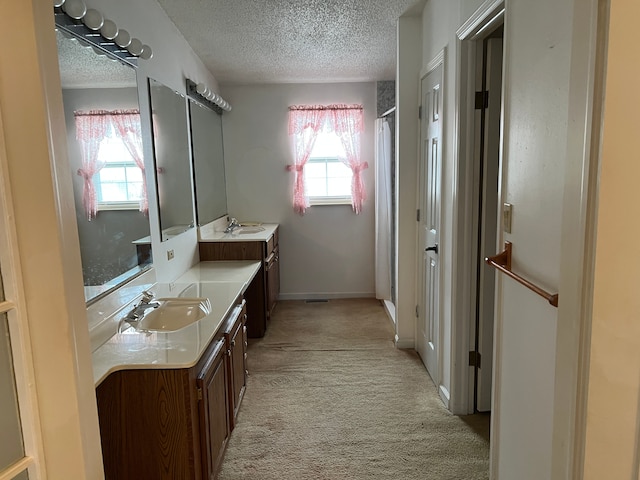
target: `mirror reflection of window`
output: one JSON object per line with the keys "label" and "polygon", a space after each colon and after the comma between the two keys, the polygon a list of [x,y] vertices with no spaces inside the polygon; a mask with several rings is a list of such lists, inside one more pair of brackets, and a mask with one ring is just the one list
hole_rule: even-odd
{"label": "mirror reflection of window", "polygon": [[[80,39],[71,38],[60,29],[57,33],[59,63],[67,132],[68,156],[73,183],[86,302],[95,300],[149,268],[152,262],[150,232],[146,194],[144,166],[136,73],[135,69],[119,60],[115,61],[105,54],[99,54]],[[84,122],[78,120],[78,115],[105,114],[104,120],[98,122],[100,135],[79,132]],[[87,199],[87,186],[95,199],[95,211]],[[94,150],[81,141],[84,137],[95,140]]]}

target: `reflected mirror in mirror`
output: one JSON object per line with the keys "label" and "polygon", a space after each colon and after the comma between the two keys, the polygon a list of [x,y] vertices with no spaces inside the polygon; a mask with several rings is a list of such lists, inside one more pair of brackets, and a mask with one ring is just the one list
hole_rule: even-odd
{"label": "reflected mirror in mirror", "polygon": [[152,114],[153,137],[161,233],[162,241],[180,234],[194,227],[194,220],[187,118],[187,109],[185,97],[177,92],[150,78],[149,85]]}
{"label": "reflected mirror in mirror", "polygon": [[227,213],[227,206],[223,146],[222,115],[195,101],[190,99],[189,103],[192,147],[194,171],[194,180],[196,200],[197,223],[201,226],[211,222]]}
{"label": "reflected mirror in mirror", "polygon": [[68,144],[68,154],[72,175],[86,301],[95,300],[150,267],[152,261],[138,96],[135,68],[96,49],[59,28],[56,33]]}

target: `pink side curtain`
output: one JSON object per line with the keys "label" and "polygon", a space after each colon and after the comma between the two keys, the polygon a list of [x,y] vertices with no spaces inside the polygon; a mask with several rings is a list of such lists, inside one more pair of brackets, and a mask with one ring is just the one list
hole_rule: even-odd
{"label": "pink side curtain", "polygon": [[76,137],[79,142],[81,148],[82,162],[82,166],[76,173],[83,178],[83,204],[87,218],[89,221],[96,217],[97,209],[97,197],[95,188],[92,179],[94,175],[102,169],[105,163],[99,161],[98,156],[100,144],[106,133],[109,120],[107,112],[94,110],[75,114]]}
{"label": "pink side curtain", "polygon": [[141,171],[143,180],[139,210],[146,215],[148,214],[148,202],[143,152],[142,137],[140,115],[138,110],[129,110],[127,111],[117,111],[111,112],[111,119],[120,139],[122,140],[128,151]]}
{"label": "pink side curtain", "polygon": [[289,111],[289,135],[293,136],[294,156],[295,164],[287,166],[288,171],[295,171],[294,194],[294,210],[302,216],[309,204],[305,193],[304,176],[304,167],[312,152],[318,133],[324,128],[336,133],[341,140],[346,153],[346,159],[341,159],[352,171],[352,207],[355,213],[359,214],[366,199],[366,192],[361,173],[363,169],[368,168],[368,162],[361,162],[360,145],[360,140],[364,127],[364,119],[362,105],[349,105],[338,104],[328,105],[290,106]]}
{"label": "pink side curtain", "polygon": [[289,113],[289,121],[288,130],[289,136],[293,136],[294,164],[287,166],[287,170],[295,172],[293,200],[294,210],[298,214],[303,215],[309,205],[305,190],[304,171],[304,167],[309,158],[318,135],[325,121],[325,110],[320,108],[304,108],[291,107]]}
{"label": "pink side curtain", "polygon": [[368,163],[361,160],[360,147],[360,142],[361,134],[364,129],[364,118],[362,108],[355,108],[347,106],[336,106],[330,110],[329,120],[333,131],[340,139],[345,150],[346,158],[342,160],[353,171],[351,191],[352,189],[352,208],[357,215],[362,211],[363,204],[366,199],[366,192],[361,173],[363,169],[368,168]]}

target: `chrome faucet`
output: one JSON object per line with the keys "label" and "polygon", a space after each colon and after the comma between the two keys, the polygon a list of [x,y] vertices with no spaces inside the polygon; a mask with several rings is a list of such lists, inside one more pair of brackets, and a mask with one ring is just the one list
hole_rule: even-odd
{"label": "chrome faucet", "polygon": [[233,230],[239,227],[240,227],[240,225],[237,220],[237,219],[232,217],[229,222],[229,223],[224,231],[225,233],[229,233],[233,232]]}
{"label": "chrome faucet", "polygon": [[151,291],[142,291],[142,297],[139,303],[120,320],[118,327],[118,333],[123,332],[123,326],[125,322],[132,326],[140,320],[148,309],[158,308],[161,305],[157,302],[152,302],[154,295]]}

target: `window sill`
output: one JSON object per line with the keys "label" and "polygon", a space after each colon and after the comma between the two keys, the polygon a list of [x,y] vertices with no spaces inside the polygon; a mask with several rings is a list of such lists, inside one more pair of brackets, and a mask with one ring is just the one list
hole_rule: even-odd
{"label": "window sill", "polygon": [[97,208],[98,211],[108,211],[129,210],[140,210],[140,202],[114,202],[112,203],[98,203]]}
{"label": "window sill", "polygon": [[310,206],[325,205],[351,205],[352,201],[351,197],[312,197],[308,198]]}

